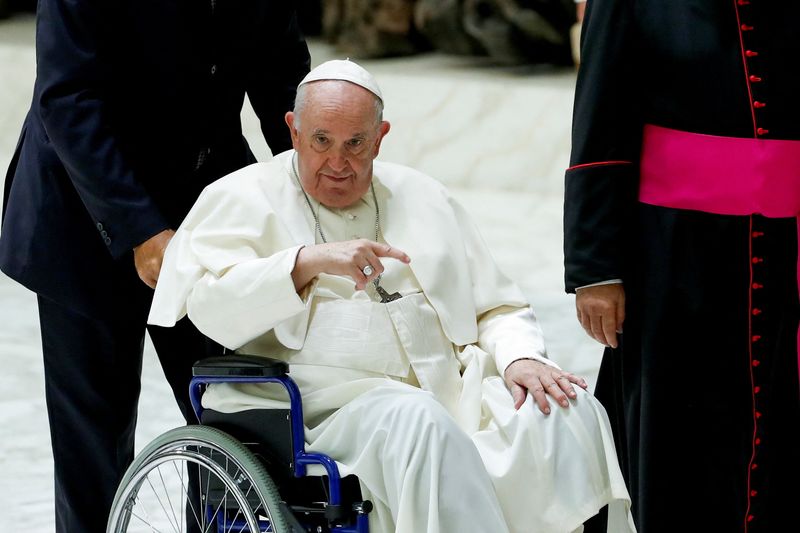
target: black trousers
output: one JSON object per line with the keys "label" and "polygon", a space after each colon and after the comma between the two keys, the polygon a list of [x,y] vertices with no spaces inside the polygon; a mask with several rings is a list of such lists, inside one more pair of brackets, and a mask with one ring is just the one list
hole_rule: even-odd
{"label": "black trousers", "polygon": [[219,347],[201,335],[186,318],[172,328],[145,326],[152,291],[137,279],[131,279],[132,264],[114,295],[118,303],[110,315],[93,317],[80,314],[66,306],[40,296],[38,300],[44,360],[46,397],[54,461],[56,528],[57,533],[103,533],[116,489],[133,455],[145,329],[149,332],[180,410],[189,423],[196,423],[189,400],[188,389],[193,362],[206,356],[221,353]]}

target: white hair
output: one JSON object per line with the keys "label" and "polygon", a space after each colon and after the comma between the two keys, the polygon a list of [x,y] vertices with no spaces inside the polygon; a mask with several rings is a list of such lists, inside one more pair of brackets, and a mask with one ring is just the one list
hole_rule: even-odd
{"label": "white hair", "polygon": [[[300,127],[300,115],[305,108],[308,102],[307,88],[314,83],[324,82],[345,83],[356,85],[344,80],[320,80],[314,82],[301,84],[297,89],[293,111],[294,115],[294,128],[299,131]],[[380,124],[383,119],[383,113],[384,107],[382,99],[371,93],[374,98],[376,118],[376,124]]]}

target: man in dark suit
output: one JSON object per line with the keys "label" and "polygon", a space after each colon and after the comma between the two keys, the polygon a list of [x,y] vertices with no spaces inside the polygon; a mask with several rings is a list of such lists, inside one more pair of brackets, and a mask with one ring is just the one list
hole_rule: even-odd
{"label": "man in dark suit", "polygon": [[[260,120],[263,133],[274,154],[291,146],[282,118],[292,107],[296,86],[309,69],[309,53],[296,21],[293,2],[254,0],[236,2],[163,0],[39,0],[37,17],[37,77],[31,106],[5,182],[0,267],[6,274],[37,293],[44,355],[46,393],[55,465],[56,524],[59,532],[102,532],[116,487],[132,457],[146,317],[166,244],[201,190],[212,181],[255,160],[241,132],[240,111],[246,92]],[[187,392],[191,361],[204,356],[206,340],[187,323],[175,330],[148,329],[184,417],[192,419]]]}

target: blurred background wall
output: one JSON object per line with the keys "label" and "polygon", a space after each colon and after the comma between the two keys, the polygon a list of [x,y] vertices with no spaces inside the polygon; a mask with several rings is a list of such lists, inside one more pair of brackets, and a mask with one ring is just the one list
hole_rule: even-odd
{"label": "blurred background wall", "polygon": [[[488,56],[503,64],[532,63],[572,64],[573,60],[570,43],[570,30],[576,21],[575,0],[297,0],[298,16],[306,36],[322,38],[342,54],[358,59],[409,55],[432,50],[461,55]],[[36,0],[0,0],[0,19],[19,11],[34,11]]]}
{"label": "blurred background wall", "polygon": [[356,58],[369,58],[408,55],[433,49],[452,54],[486,56],[504,64],[535,63],[571,64],[570,29],[575,21],[575,0],[299,0],[301,25],[308,35],[321,36],[341,53]]}

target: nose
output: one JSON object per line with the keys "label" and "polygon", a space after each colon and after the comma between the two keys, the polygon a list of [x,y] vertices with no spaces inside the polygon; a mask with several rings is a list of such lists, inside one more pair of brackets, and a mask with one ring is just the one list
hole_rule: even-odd
{"label": "nose", "polygon": [[348,162],[342,151],[338,150],[331,154],[328,160],[328,164],[331,169],[332,170],[337,173],[340,173],[346,170]]}

